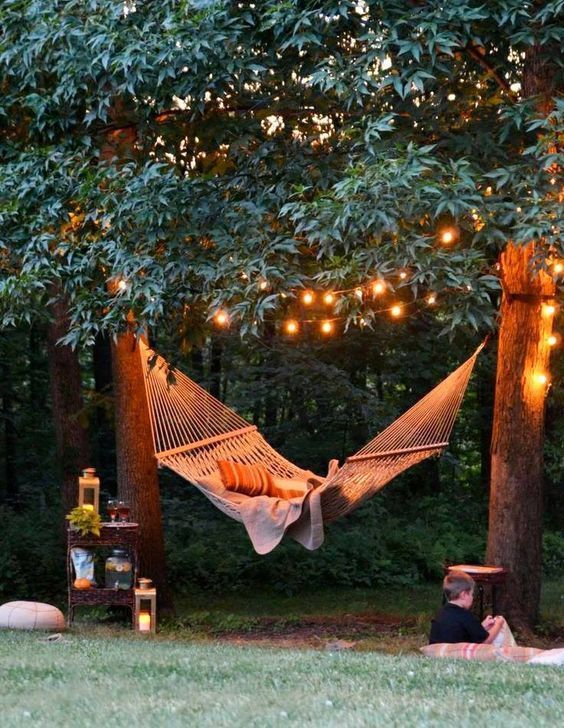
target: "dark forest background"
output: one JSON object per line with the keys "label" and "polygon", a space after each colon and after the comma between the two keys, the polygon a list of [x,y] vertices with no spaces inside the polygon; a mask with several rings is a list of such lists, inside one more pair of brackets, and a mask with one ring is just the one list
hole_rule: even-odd
{"label": "dark forest background", "polygon": [[[289,594],[305,586],[367,586],[408,584],[440,577],[444,561],[480,562],[484,559],[487,525],[489,442],[494,386],[495,341],[481,355],[456,425],[450,448],[440,460],[432,459],[408,471],[352,515],[327,527],[325,545],[314,554],[289,541],[264,558],[254,553],[242,526],[222,515],[190,485],[164,470],[160,477],[168,561],[168,577],[176,593],[196,587],[224,591],[265,584]],[[397,323],[382,320],[376,330],[341,332],[330,340],[306,329],[297,340],[289,340],[267,327],[262,337],[243,341],[236,332],[217,332],[191,341],[184,331],[155,335],[152,342],[162,354],[260,428],[270,442],[288,458],[323,475],[329,458],[342,460],[403,411],[469,355],[478,342],[462,333],[451,339],[439,335],[440,321],[422,317]],[[63,598],[65,586],[64,551],[64,515],[61,503],[61,464],[56,459],[50,400],[46,333],[39,324],[0,333],[0,381],[1,415],[0,466],[0,598]],[[109,341],[99,338],[94,348],[81,352],[85,407],[75,415],[89,431],[92,465],[98,469],[102,482],[102,503],[117,492]],[[563,446],[564,425],[561,357],[555,357],[546,413],[544,575],[560,575],[564,567]]]}

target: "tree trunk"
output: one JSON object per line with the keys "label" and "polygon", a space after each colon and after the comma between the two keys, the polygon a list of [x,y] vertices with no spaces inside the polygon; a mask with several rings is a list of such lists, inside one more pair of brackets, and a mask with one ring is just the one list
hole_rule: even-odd
{"label": "tree trunk", "polygon": [[161,508],[157,471],[157,463],[153,451],[149,416],[144,391],[144,374],[135,335],[129,332],[119,335],[112,349],[112,363],[114,384],[118,490],[118,495],[131,506],[132,518],[140,524],[140,563],[141,575],[151,578],[157,587],[161,607],[172,610],[172,597],[166,580],[164,543]]}
{"label": "tree trunk", "polygon": [[97,334],[93,349],[93,366],[95,385],[97,397],[97,403],[95,415],[96,419],[96,459],[101,478],[105,486],[111,492],[115,492],[116,483],[115,478],[116,465],[114,427],[109,405],[112,395],[112,373],[111,340],[107,334]]}
{"label": "tree trunk", "polygon": [[546,273],[532,274],[531,268],[534,246],[509,245],[501,256],[501,273],[504,290],[501,311],[492,442],[491,483],[487,563],[505,566],[509,570],[506,613],[514,624],[523,628],[532,628],[538,615],[541,579],[543,449],[545,400],[548,386],[538,378],[544,374],[548,375],[549,346],[547,340],[552,328],[553,315],[543,315],[543,297],[555,295],[554,280]]}
{"label": "tree trunk", "polygon": [[[509,570],[506,612],[514,624],[525,629],[532,628],[538,616],[542,567],[542,529],[544,416],[547,385],[539,382],[538,377],[547,371],[550,348],[546,339],[552,330],[553,315],[543,316],[543,296],[555,296],[554,280],[545,271],[535,275],[530,267],[535,248],[532,243],[525,247],[507,246],[501,258],[501,278],[504,289],[501,311],[492,443],[490,508],[487,558],[491,563],[505,565]],[[527,53],[522,77],[523,97],[534,97],[539,114],[548,115],[553,108],[557,67],[558,49],[555,44],[552,61],[546,55],[546,49],[533,45]],[[513,293],[524,294],[532,298],[512,297]]]}
{"label": "tree trunk", "polygon": [[[130,332],[119,334],[112,348],[112,362],[115,420],[118,496],[130,504],[132,516],[139,524],[140,532],[139,558],[142,575],[152,578],[158,590],[158,598],[161,609],[173,611],[172,596],[166,580],[166,566],[162,518],[156,460],[153,451],[149,417],[144,390],[144,375],[135,336]],[[115,99],[110,115],[115,124],[121,125],[106,134],[101,150],[101,158],[110,164],[117,164],[134,156],[137,133],[135,127],[128,123],[127,108],[122,99]]]}
{"label": "tree trunk", "polygon": [[67,345],[62,346],[57,343],[67,332],[69,324],[66,303],[59,298],[52,304],[51,311],[53,317],[48,330],[48,354],[51,398],[58,461],[62,483],[62,503],[65,514],[78,504],[78,476],[83,469],[89,466],[89,447],[87,430],[78,419],[78,415],[83,407],[81,373],[77,352]]}

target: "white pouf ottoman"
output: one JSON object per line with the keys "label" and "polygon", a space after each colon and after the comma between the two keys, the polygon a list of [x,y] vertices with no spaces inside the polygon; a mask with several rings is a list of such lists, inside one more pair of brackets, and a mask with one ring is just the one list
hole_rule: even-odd
{"label": "white pouf ottoman", "polygon": [[27,601],[12,601],[4,604],[0,606],[0,628],[21,629],[59,630],[64,629],[65,625],[64,617],[61,611],[57,608],[51,605],[43,603]]}

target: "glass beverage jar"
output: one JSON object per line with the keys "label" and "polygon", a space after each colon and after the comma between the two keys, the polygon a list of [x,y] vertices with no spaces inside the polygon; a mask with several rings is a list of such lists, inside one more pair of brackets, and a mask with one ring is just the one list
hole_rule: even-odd
{"label": "glass beverage jar", "polygon": [[105,584],[106,588],[122,589],[125,590],[132,588],[133,582],[132,563],[127,551],[125,549],[115,548],[112,551],[110,556],[106,559],[105,568]]}

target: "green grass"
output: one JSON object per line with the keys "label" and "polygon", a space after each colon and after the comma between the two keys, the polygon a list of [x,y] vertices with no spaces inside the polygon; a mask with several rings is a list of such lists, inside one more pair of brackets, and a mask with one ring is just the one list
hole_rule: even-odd
{"label": "green grass", "polygon": [[140,638],[117,628],[100,637],[66,634],[60,642],[46,643],[38,633],[0,633],[0,715],[3,728],[34,725],[47,726],[209,726],[442,726],[553,726],[564,723],[564,672],[560,668],[509,664],[436,661],[414,656],[395,657],[373,653],[307,651],[228,647],[220,644],[197,644]]}
{"label": "green grass", "polygon": [[[103,613],[84,614],[75,628],[56,643],[46,643],[42,633],[0,632],[0,725],[4,728],[15,726],[151,726],[340,726],[473,726],[553,726],[564,723],[564,669],[557,667],[433,660],[421,657],[417,648],[425,643],[429,617],[437,609],[440,598],[436,584],[398,590],[326,590],[286,597],[264,589],[245,594],[213,595],[197,592],[177,600],[177,618],[161,621],[161,630],[156,637],[140,637],[118,624],[101,624],[94,619]],[[552,635],[563,626],[562,582],[546,585],[543,598],[543,624]],[[329,627],[319,640],[307,642],[320,649],[272,648],[278,634],[285,636],[310,621],[313,635],[325,619]],[[347,632],[364,615],[377,615],[392,624],[387,632]],[[356,649],[332,653],[324,648],[335,638],[356,640]],[[259,648],[252,640],[261,635],[266,639]],[[230,642],[234,635],[241,638],[242,648]]]}

